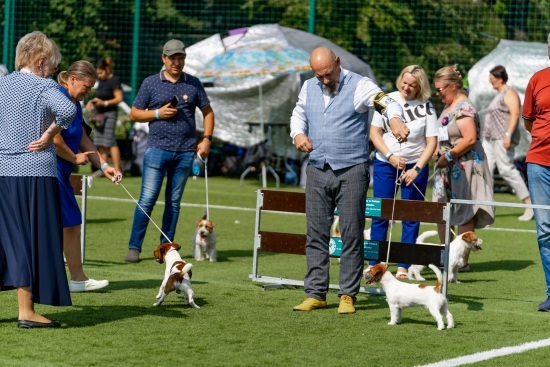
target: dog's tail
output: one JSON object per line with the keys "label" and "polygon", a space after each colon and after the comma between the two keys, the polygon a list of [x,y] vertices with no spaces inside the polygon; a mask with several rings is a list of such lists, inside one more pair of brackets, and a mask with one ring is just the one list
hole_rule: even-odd
{"label": "dog's tail", "polygon": [[[182,268],[180,263],[179,266],[174,266],[172,267],[170,275],[177,274],[181,274],[182,276],[190,272],[193,266],[191,263],[182,262],[180,262],[184,264]],[[181,270],[180,268],[181,266]]]}
{"label": "dog's tail", "polygon": [[434,230],[430,230],[422,233],[417,237],[416,243],[425,243],[427,238],[435,236],[439,235],[438,234],[438,232]]}
{"label": "dog's tail", "polygon": [[193,265],[190,263],[186,263],[184,267],[182,268],[181,273],[183,274],[187,274],[192,269]]}
{"label": "dog's tail", "polygon": [[443,279],[442,278],[442,274],[438,267],[432,264],[428,264],[429,268],[436,274],[437,280],[434,290],[437,292],[435,293],[441,293],[441,288]]}

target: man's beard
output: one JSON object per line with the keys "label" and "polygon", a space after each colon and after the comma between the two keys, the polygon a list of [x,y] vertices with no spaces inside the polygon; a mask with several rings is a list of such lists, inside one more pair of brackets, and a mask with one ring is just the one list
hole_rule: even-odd
{"label": "man's beard", "polygon": [[333,83],[329,85],[325,84],[324,86],[325,91],[328,92],[329,95],[331,95],[335,94],[336,91],[338,86],[338,83]]}

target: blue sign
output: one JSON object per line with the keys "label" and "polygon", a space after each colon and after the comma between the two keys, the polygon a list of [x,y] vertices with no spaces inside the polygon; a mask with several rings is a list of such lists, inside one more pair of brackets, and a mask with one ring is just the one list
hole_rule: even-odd
{"label": "blue sign", "polygon": [[[379,242],[371,240],[364,240],[364,259],[372,259],[374,260],[379,259]],[[342,242],[341,238],[337,237],[331,237],[329,243],[329,255],[335,257],[340,257],[342,252]]]}
{"label": "blue sign", "polygon": [[366,204],[365,215],[371,217],[381,217],[382,199],[380,198],[367,198],[366,200]]}
{"label": "blue sign", "polygon": [[[380,217],[381,215],[382,199],[380,198],[366,198],[366,204],[365,215],[371,217]],[[338,215],[338,208],[336,208],[334,212],[334,215]]]}

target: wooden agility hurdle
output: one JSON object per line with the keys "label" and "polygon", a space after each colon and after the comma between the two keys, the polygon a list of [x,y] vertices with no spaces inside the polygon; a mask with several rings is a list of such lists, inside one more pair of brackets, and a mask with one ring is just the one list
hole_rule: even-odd
{"label": "wooden agility hurdle", "polygon": [[[266,211],[286,213],[305,213],[305,193],[268,190],[258,190],[257,195],[255,230],[253,261],[253,268],[250,277],[254,282],[265,283],[261,288],[265,290],[272,287],[295,286],[304,286],[304,281],[271,276],[259,275],[259,254],[263,252],[305,255],[306,235],[267,231],[261,230],[261,217],[262,211]],[[450,210],[450,204],[404,200],[398,200],[388,199],[367,198],[366,217],[443,224],[448,222]],[[389,262],[396,263],[407,263],[423,265],[433,264],[444,268],[443,276],[444,280],[443,293],[446,294],[448,265],[448,240],[446,246],[440,245],[410,244],[392,241],[390,247]],[[388,241],[365,240],[364,255],[365,260],[386,261],[388,246]],[[339,257],[338,246],[339,238],[332,238],[329,247],[330,256]],[[384,294],[381,289],[361,287],[360,292]],[[339,289],[338,285],[330,284],[329,289]]]}

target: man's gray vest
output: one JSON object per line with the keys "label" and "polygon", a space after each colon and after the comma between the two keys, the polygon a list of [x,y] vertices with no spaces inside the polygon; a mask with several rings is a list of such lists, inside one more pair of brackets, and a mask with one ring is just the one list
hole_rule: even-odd
{"label": "man's gray vest", "polygon": [[362,163],[368,161],[368,113],[360,113],[354,110],[354,96],[357,84],[363,77],[350,71],[344,78],[341,84],[339,94],[333,96],[325,109],[321,83],[316,78],[308,79],[307,84],[307,99],[305,105],[305,112],[308,124],[308,136],[312,142],[314,148],[309,157],[309,163],[320,170],[327,162],[334,171]]}

